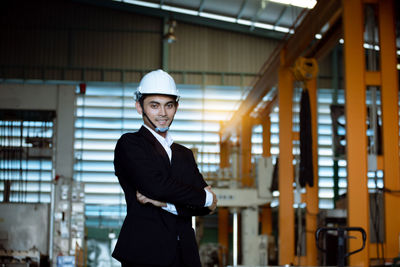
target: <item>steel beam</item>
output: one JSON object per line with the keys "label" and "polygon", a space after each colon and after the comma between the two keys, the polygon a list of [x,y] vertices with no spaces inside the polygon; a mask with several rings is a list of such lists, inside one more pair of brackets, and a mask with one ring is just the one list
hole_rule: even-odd
{"label": "steel beam", "polygon": [[227,140],[240,124],[242,117],[252,111],[257,104],[261,101],[264,96],[277,82],[278,73],[279,65],[279,56],[273,58],[271,63],[267,64],[266,70],[260,77],[257,81],[253,88],[249,93],[246,98],[241,104],[238,110],[234,114],[231,120],[227,123],[225,127],[221,129],[221,133],[222,141]]}
{"label": "steel beam", "polygon": [[[379,27],[379,34],[381,53],[381,77],[382,85],[381,89],[382,97],[382,120],[383,136],[384,180],[385,188],[399,192],[400,188],[399,137],[399,114],[398,116],[399,108],[398,103],[399,99],[398,94],[399,87],[398,82],[398,72],[396,69],[396,56],[394,10],[394,0],[381,0],[378,5]],[[397,257],[399,252],[400,216],[399,217],[400,197],[392,193],[386,192],[384,201],[385,205],[385,217],[386,227],[385,231],[386,235],[385,239],[386,241],[385,256],[391,258]]]}
{"label": "steel beam", "polygon": [[[343,28],[342,21],[339,17],[329,29],[323,36],[323,37],[320,41],[315,43],[306,53],[305,56],[307,57],[311,57],[315,58],[319,60],[325,57],[328,53],[332,51],[332,50],[339,42],[340,38],[342,38],[343,34]],[[339,9],[337,13],[341,13],[341,9],[340,11]]]}
{"label": "steel beam", "polygon": [[284,15],[290,6],[289,5],[285,5],[281,12],[280,13],[276,21],[275,20],[274,26],[279,26],[280,23]]}
{"label": "steel beam", "polygon": [[318,126],[317,119],[317,82],[316,77],[306,83],[309,92],[310,102],[311,115],[312,131],[312,154],[313,166],[314,186],[310,187],[307,183],[306,190],[306,210],[307,208],[306,217],[306,266],[317,266],[317,248],[315,238],[315,233],[317,229],[317,215],[319,211],[318,184],[318,135],[317,130]]}
{"label": "steel beam", "polygon": [[266,117],[270,115],[272,108],[277,105],[278,100],[278,96],[276,90],[274,90],[273,95],[270,101],[268,101],[264,108],[257,112],[256,117],[257,118],[261,120],[262,120]]}
{"label": "steel beam", "polygon": [[261,207],[261,234],[271,236],[272,234],[273,229],[272,224],[272,209],[270,205],[271,204],[267,204]]}
{"label": "steel beam", "polygon": [[261,0],[260,5],[260,6],[254,15],[251,21],[250,31],[254,30],[255,26],[254,26],[257,22],[259,19],[259,17],[263,11],[264,11],[269,3],[270,2],[262,2]]}
{"label": "steel beam", "polygon": [[279,149],[280,153],[279,166],[279,241],[279,265],[293,264],[294,262],[295,243],[294,238],[295,231],[294,226],[294,214],[293,205],[294,201],[293,190],[293,183],[294,179],[293,174],[293,159],[292,150],[293,146],[292,137],[292,117],[293,87],[293,74],[289,67],[282,67],[279,71],[279,82],[278,86],[279,92],[279,130]]}
{"label": "steel beam", "polygon": [[286,35],[281,32],[274,31],[257,28],[255,28],[252,32],[247,25],[243,25],[224,21],[217,21],[213,19],[181,13],[173,12],[166,10],[141,6],[117,1],[107,0],[72,0],[76,2],[109,8],[125,11],[143,15],[162,18],[167,17],[167,18],[172,17],[178,21],[181,22],[215,28],[242,33],[270,38],[280,40]]}
{"label": "steel beam", "polygon": [[220,169],[229,167],[229,146],[228,142],[220,142]]}
{"label": "steel beam", "polygon": [[249,116],[244,116],[242,119],[241,139],[240,145],[241,151],[241,170],[242,186],[249,187],[253,186],[255,180],[251,176],[251,158],[252,142],[251,142],[253,122],[252,118]]}
{"label": "steel beam", "polygon": [[[369,230],[369,208],[367,166],[367,147],[366,124],[366,95],[365,72],[365,51],[363,47],[364,20],[362,0],[342,0],[343,7],[344,53],[345,85],[346,121],[347,163],[347,178],[348,182],[347,186],[348,206],[348,227],[360,227],[367,231]],[[369,242],[366,242],[365,249],[349,257],[349,266],[369,266]],[[349,251],[354,251],[360,247],[361,235],[354,239],[349,239]]]}
{"label": "steel beam", "polygon": [[219,209],[218,207],[218,243],[221,247],[222,248],[221,255],[219,255],[220,259],[220,262],[223,263],[225,258],[225,263],[229,262],[227,258],[229,254],[229,209],[220,207]]}
{"label": "steel beam", "polygon": [[261,76],[255,83],[246,98],[241,104],[230,120],[226,127],[221,129],[223,141],[229,138],[231,134],[235,132],[240,123],[243,116],[251,112],[262,99],[277,83],[278,71],[280,64],[280,52],[284,47],[286,52],[284,61],[286,67],[291,67],[297,58],[302,55],[309,45],[315,38],[315,34],[319,33],[322,27],[335,16],[342,6],[339,0],[319,0],[317,4],[304,18],[299,26],[296,30],[294,35],[283,45],[275,51],[261,69]]}
{"label": "steel beam", "polygon": [[241,19],[242,16],[246,5],[248,1],[249,0],[243,0],[243,1],[237,16],[236,19],[237,20]]}
{"label": "steel beam", "polygon": [[271,132],[270,127],[271,129],[271,124],[270,115],[268,114],[263,118],[262,119],[261,123],[262,127],[262,149],[263,147],[262,156],[265,157],[270,157],[271,155],[271,142],[270,140],[271,136]]}
{"label": "steel beam", "polygon": [[198,12],[201,13],[203,11],[205,3],[205,0],[201,0],[201,2],[199,6]]}
{"label": "steel beam", "polygon": [[337,12],[341,7],[341,2],[337,0],[320,0],[314,8],[310,10],[308,14],[304,18],[298,28],[296,28],[295,33],[288,41],[286,45],[286,53],[285,62],[286,66],[291,66],[295,61],[307,48],[311,42],[315,39],[315,35],[320,32],[322,28]]}

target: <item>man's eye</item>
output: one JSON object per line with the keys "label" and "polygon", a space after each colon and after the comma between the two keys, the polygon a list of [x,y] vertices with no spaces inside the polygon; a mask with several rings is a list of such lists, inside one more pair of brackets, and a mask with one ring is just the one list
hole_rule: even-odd
{"label": "man's eye", "polygon": [[151,104],[151,108],[157,108],[157,105],[155,104]]}
{"label": "man's eye", "polygon": [[171,104],[167,104],[168,109],[169,108],[173,108],[174,106],[174,105],[170,103]]}

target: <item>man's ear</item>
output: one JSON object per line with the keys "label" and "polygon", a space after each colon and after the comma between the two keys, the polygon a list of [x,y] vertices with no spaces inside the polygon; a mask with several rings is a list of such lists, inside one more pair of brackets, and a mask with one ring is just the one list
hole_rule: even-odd
{"label": "man's ear", "polygon": [[136,101],[135,105],[138,113],[141,115],[142,115],[143,111],[141,106],[139,102],[140,101]]}

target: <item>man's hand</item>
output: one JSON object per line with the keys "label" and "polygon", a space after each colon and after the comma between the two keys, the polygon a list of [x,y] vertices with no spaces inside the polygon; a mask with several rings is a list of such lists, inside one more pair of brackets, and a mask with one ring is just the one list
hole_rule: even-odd
{"label": "man's hand", "polygon": [[145,196],[138,191],[136,193],[137,200],[142,204],[144,204],[149,203],[157,207],[165,207],[168,205],[164,202],[163,202],[151,199]]}
{"label": "man's hand", "polygon": [[212,194],[213,196],[213,201],[211,206],[208,206],[208,207],[211,211],[212,214],[215,210],[217,206],[217,202],[218,202],[217,198],[215,194],[211,189],[211,186],[206,186],[208,187],[203,188]]}

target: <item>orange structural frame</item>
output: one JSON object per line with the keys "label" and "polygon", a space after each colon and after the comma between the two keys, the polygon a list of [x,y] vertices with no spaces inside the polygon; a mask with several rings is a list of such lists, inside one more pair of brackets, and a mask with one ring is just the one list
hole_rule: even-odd
{"label": "orange structural frame", "polygon": [[263,157],[270,157],[271,155],[271,140],[270,142],[271,137],[271,133],[270,129],[271,127],[271,123],[269,114],[268,113],[265,117],[261,118],[262,132],[262,153]]}
{"label": "orange structural frame", "polygon": [[251,176],[251,154],[252,146],[251,139],[252,135],[253,119],[248,116],[243,116],[242,120],[241,129],[241,140],[240,144],[241,150],[241,160],[242,186],[246,187],[250,187],[254,185],[254,180]]}
{"label": "orange structural frame", "polygon": [[[279,100],[279,165],[279,193],[280,191],[279,200],[279,265],[294,264],[294,234],[293,185],[294,178],[293,175],[293,159],[292,150],[293,146],[292,137],[292,113],[293,85],[293,76],[289,67],[283,67],[283,62],[281,62],[281,67],[279,71],[278,86]],[[284,56],[282,51],[282,53],[282,59]]]}
{"label": "orange structural frame", "polygon": [[[369,230],[369,222],[367,162],[366,110],[365,58],[363,44],[364,21],[363,4],[362,0],[343,0],[343,17],[344,43],[345,92],[346,110],[347,171],[348,219],[348,226],[353,227],[362,227],[367,233]],[[349,257],[349,266],[369,266],[369,243],[367,242],[365,249],[360,252]],[[361,246],[361,236],[357,235],[355,239],[349,239],[349,245],[348,250],[353,251],[357,249]]]}
{"label": "orange structural frame", "polygon": [[228,208],[224,208],[220,207],[222,208],[218,208],[218,242],[220,246],[221,249],[219,257],[220,257],[220,262],[223,262],[222,258],[226,258],[225,259],[227,263],[227,258],[229,254],[229,210]]}
{"label": "orange structural frame", "polygon": [[[382,120],[383,138],[383,159],[384,185],[387,189],[399,192],[400,188],[399,145],[399,99],[398,94],[399,90],[398,83],[398,73],[396,67],[395,22],[395,15],[394,0],[380,0],[378,3],[379,29],[381,65]],[[400,203],[400,195],[386,192],[384,196],[386,236],[385,237],[385,258],[391,258],[398,257],[400,250],[400,215],[399,211]]]}
{"label": "orange structural frame", "polygon": [[314,187],[306,186],[306,245],[306,265],[311,266],[317,265],[317,248],[315,238],[315,233],[317,229],[317,215],[319,211],[318,184],[318,144],[317,121],[317,83],[315,78],[306,83],[306,86],[309,90],[312,126],[312,141],[313,165]]}

